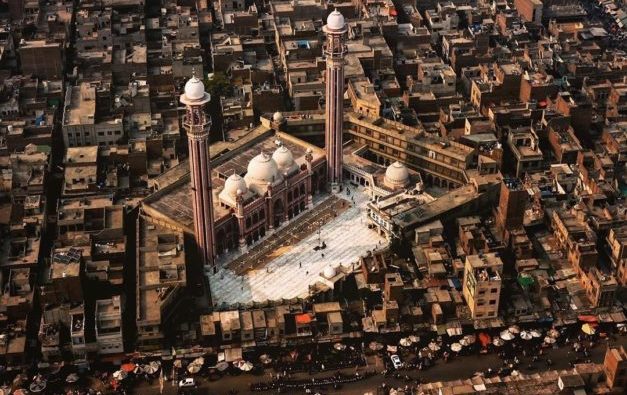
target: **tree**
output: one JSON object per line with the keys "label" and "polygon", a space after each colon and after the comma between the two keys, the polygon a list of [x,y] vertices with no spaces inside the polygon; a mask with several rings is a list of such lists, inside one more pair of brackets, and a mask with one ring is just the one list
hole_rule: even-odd
{"label": "tree", "polygon": [[222,72],[214,72],[210,79],[208,76],[205,80],[205,86],[207,91],[214,97],[218,98],[221,96],[229,96],[232,92],[232,85],[228,77]]}

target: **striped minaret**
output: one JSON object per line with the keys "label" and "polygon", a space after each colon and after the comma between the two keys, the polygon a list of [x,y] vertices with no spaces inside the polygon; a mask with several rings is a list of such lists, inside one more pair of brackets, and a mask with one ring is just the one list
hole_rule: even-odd
{"label": "striped minaret", "polygon": [[342,179],[343,108],[344,90],[344,57],[347,51],[344,39],[347,29],[344,17],[335,9],[327,18],[327,24],[322,28],[327,37],[324,49],[326,60],[326,91],[325,114],[325,142],[327,161],[327,178],[333,192],[340,191]]}
{"label": "striped minaret", "polygon": [[210,267],[214,264],[214,226],[211,171],[209,151],[209,133],[211,120],[204,110],[205,105],[210,101],[210,95],[206,93],[202,81],[194,75],[185,85],[184,94],[181,95],[180,100],[186,107],[186,112],[183,123],[187,133],[188,140],[191,186],[191,191],[195,238],[198,249],[203,265]]}

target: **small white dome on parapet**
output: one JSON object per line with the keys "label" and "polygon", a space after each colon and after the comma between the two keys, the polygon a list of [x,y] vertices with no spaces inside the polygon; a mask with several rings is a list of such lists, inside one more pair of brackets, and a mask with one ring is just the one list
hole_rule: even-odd
{"label": "small white dome on parapet", "polygon": [[277,111],[277,112],[274,113],[272,118],[274,122],[280,123],[281,122],[284,120],[284,117],[282,113]]}
{"label": "small white dome on parapet", "polygon": [[396,161],[387,168],[385,174],[385,182],[389,185],[398,187],[407,185],[409,181],[410,176],[407,167],[400,162]]}
{"label": "small white dome on parapet", "polygon": [[334,268],[330,265],[326,266],[323,271],[323,276],[328,279],[330,279],[336,276],[336,269]]}
{"label": "small white dome on parapet", "polygon": [[341,14],[337,9],[332,12],[329,15],[327,19],[327,26],[329,29],[336,30],[340,30],[344,29],[345,25],[345,20],[342,14]]}

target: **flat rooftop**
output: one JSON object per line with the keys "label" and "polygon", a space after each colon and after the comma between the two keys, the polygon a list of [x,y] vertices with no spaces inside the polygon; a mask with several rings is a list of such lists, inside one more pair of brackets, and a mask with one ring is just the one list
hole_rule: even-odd
{"label": "flat rooftop", "polygon": [[[210,147],[211,154],[222,152],[238,150],[236,154],[222,159],[212,160],[213,169],[212,174],[213,189],[215,193],[213,201],[215,221],[231,214],[231,210],[220,204],[217,194],[222,188],[226,179],[232,174],[245,175],[250,160],[262,151],[271,154],[277,149],[276,141],[277,136],[261,127],[260,130],[264,132],[250,139],[242,138],[242,147],[228,147],[218,143]],[[172,184],[171,188],[155,194],[150,198],[143,203],[162,215],[175,221],[188,229],[193,229],[193,217],[190,192],[189,170],[179,166],[175,171],[178,181],[170,179],[164,181]],[[291,151],[295,161],[299,166],[305,163],[304,157],[308,145],[296,143],[284,137],[280,142]],[[314,163],[324,155],[322,150],[314,147],[313,154]],[[218,151],[219,145],[224,148]],[[183,166],[189,166],[186,162]]]}
{"label": "flat rooftop", "polygon": [[[91,87],[86,84],[72,87],[66,94],[66,106],[63,117],[64,125],[95,124],[96,103],[95,96],[95,88]],[[86,93],[89,89],[93,91],[92,97]]]}
{"label": "flat rooftop", "polygon": [[98,155],[98,146],[88,146],[84,147],[67,147],[64,163],[96,163]]}
{"label": "flat rooftop", "polygon": [[138,220],[138,235],[137,304],[137,320],[160,321],[161,317],[161,306],[170,293],[178,286],[185,286],[186,282],[185,253],[183,249],[183,233],[170,230],[146,221],[142,215]]}

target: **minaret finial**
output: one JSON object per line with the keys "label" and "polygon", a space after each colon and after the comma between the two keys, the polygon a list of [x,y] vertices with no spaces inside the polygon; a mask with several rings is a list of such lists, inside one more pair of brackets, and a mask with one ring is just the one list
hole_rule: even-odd
{"label": "minaret finial", "polygon": [[192,78],[197,78],[196,75],[196,68],[194,65],[192,68]]}

